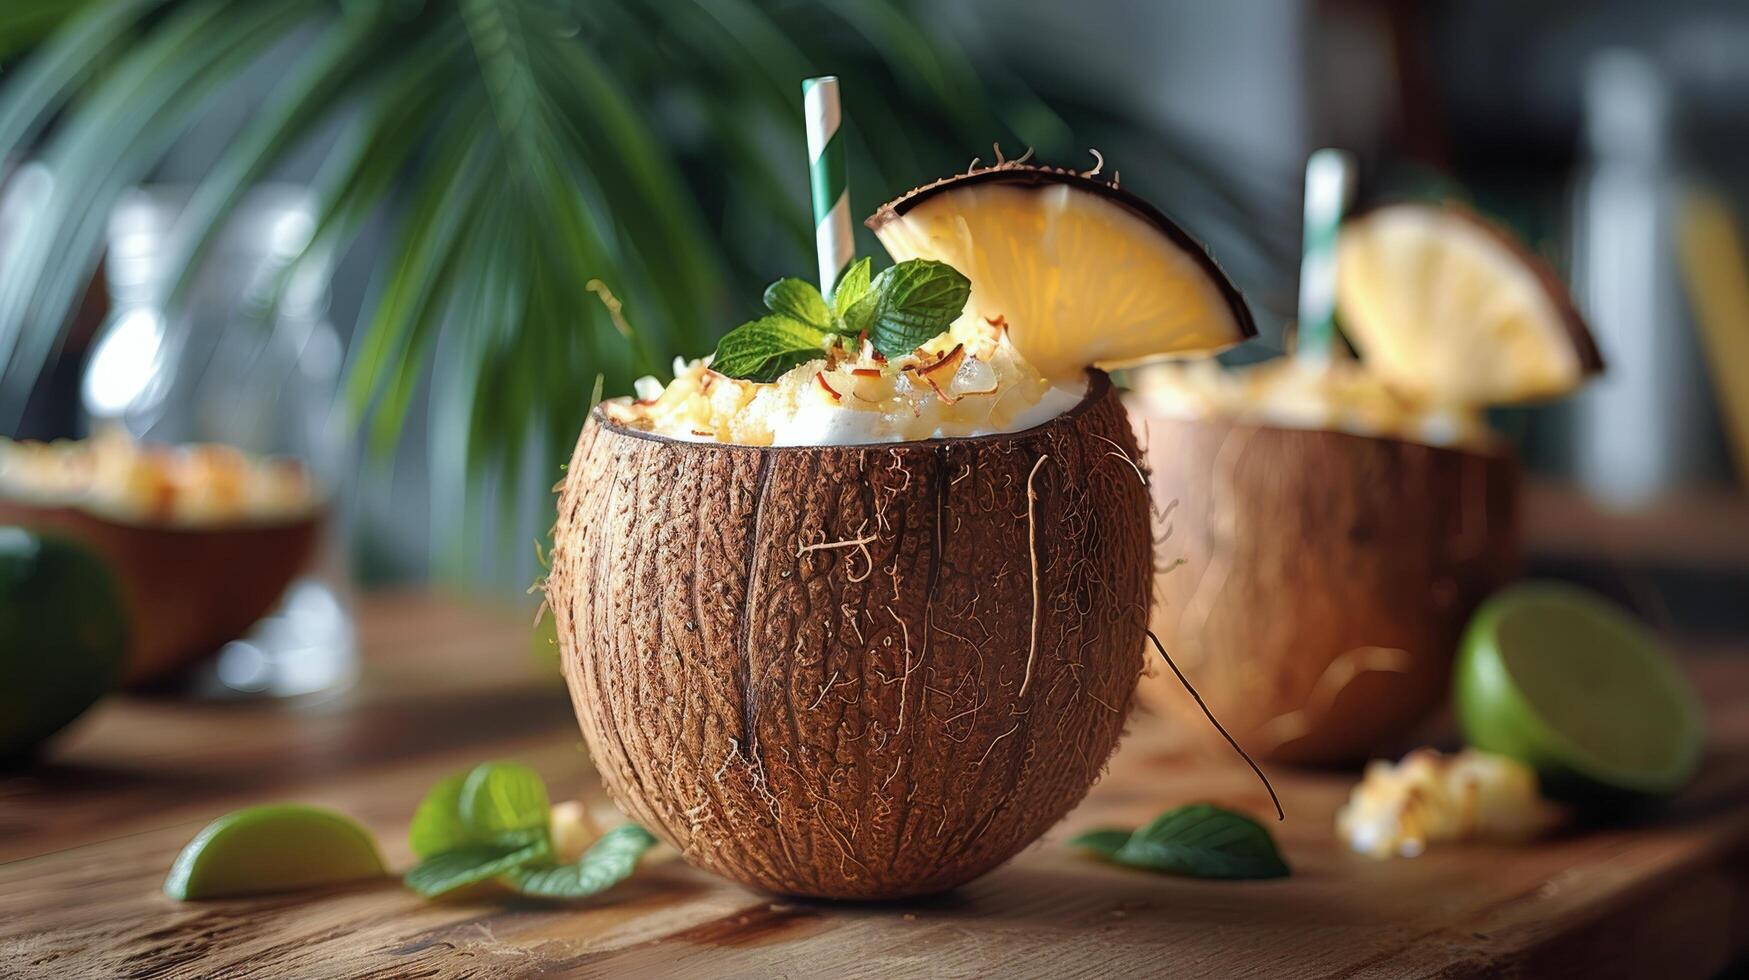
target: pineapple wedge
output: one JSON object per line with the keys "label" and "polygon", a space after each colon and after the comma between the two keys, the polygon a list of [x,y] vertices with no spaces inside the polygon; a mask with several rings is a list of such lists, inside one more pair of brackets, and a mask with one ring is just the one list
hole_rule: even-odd
{"label": "pineapple wedge", "polygon": [[1166,356],[1213,353],[1256,334],[1252,318],[1242,298],[1200,244],[1152,206],[1112,183],[1076,172],[1009,162],[936,181],[882,207],[866,222],[896,262],[919,257],[947,262],[972,280],[971,296],[956,332],[984,323],[1005,327],[1015,349],[1047,378],[1079,377],[1089,364],[1111,370]]}
{"label": "pineapple wedge", "polygon": [[1443,406],[1484,406],[1532,401],[1567,394],[1604,366],[1593,338],[1554,272],[1504,231],[1463,208],[1449,205],[1401,204],[1381,207],[1345,223],[1338,236],[1337,309],[1344,333],[1355,346],[1368,369],[1403,392]]}

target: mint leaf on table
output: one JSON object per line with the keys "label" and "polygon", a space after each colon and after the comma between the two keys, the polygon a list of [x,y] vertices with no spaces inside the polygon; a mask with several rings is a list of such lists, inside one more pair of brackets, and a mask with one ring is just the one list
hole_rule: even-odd
{"label": "mint leaf on table", "polygon": [[472,842],[474,837],[460,815],[460,799],[462,788],[468,773],[457,773],[445,778],[426,794],[418,806],[409,830],[409,845],[414,854],[421,858],[428,858]]}
{"label": "mint leaf on table", "polygon": [[1290,871],[1268,831],[1251,817],[1210,804],[1192,804],[1167,811],[1148,825],[1129,834],[1117,829],[1096,830],[1072,839],[1069,845],[1090,850],[1117,864],[1154,871],[1210,879],[1264,879],[1288,876]]}
{"label": "mint leaf on table", "polygon": [[1069,846],[1090,850],[1107,860],[1115,860],[1116,856],[1132,836],[1133,831],[1114,828],[1105,828],[1084,833],[1068,841]]}
{"label": "mint leaf on table", "polygon": [[763,297],[765,305],[772,313],[785,316],[823,332],[831,331],[833,314],[818,289],[806,281],[795,278],[784,278],[772,283],[766,290]]}
{"label": "mint leaf on table", "polygon": [[624,824],[604,834],[574,863],[550,867],[522,867],[507,873],[506,880],[512,888],[525,895],[560,898],[586,897],[606,890],[631,876],[641,856],[657,843],[656,838],[638,824]]}
{"label": "mint leaf on table", "polygon": [[[950,266],[939,261],[913,259],[883,270],[871,283],[871,295],[875,298],[868,322],[857,330],[866,328],[876,349],[890,357],[910,352],[946,330],[961,314],[969,297],[970,284],[968,279]],[[869,301],[866,297],[857,307]]]}
{"label": "mint leaf on table", "polygon": [[765,382],[774,380],[798,364],[823,356],[827,332],[783,314],[775,313],[739,326],[720,340],[710,368],[729,377]]}
{"label": "mint leaf on table", "polygon": [[1125,864],[1206,878],[1249,879],[1284,877],[1290,873],[1268,831],[1252,817],[1209,804],[1195,804],[1171,810],[1135,833],[1116,858]]}
{"label": "mint leaf on table", "polygon": [[522,867],[551,857],[551,846],[544,836],[538,840],[520,847],[509,844],[468,844],[425,859],[402,878],[406,885],[423,897],[430,898],[470,885],[498,877]]}
{"label": "mint leaf on table", "polygon": [[403,877],[406,885],[425,898],[434,897],[466,886],[494,879],[526,895],[559,898],[580,897],[604,891],[633,874],[639,859],[657,840],[639,825],[625,824],[602,836],[574,863],[562,866],[555,863],[550,827],[552,817],[549,793],[538,774],[524,766],[491,761],[441,780],[421,801],[409,830],[409,846],[423,860]]}
{"label": "mint leaf on table", "polygon": [[969,280],[945,263],[931,260],[906,260],[870,278],[871,262],[865,258],[853,264],[840,279],[830,306],[814,287],[800,279],[784,278],[769,286],[763,299],[772,313],[733,329],[720,340],[710,368],[731,378],[770,382],[798,364],[823,356],[832,336],[854,338],[866,330],[876,350],[889,357],[904,356],[948,329],[962,312],[971,292]]}
{"label": "mint leaf on table", "polygon": [[488,762],[441,780],[421,801],[409,830],[409,846],[417,857],[429,858],[465,845],[488,844],[521,847],[545,836],[549,802],[543,780],[529,768],[508,763]]}
{"label": "mint leaf on table", "polygon": [[488,763],[476,767],[466,775],[458,798],[458,812],[464,824],[477,840],[499,840],[504,835],[515,835],[534,830],[545,831],[550,809],[550,801],[544,782],[538,774],[524,766],[506,763]]}

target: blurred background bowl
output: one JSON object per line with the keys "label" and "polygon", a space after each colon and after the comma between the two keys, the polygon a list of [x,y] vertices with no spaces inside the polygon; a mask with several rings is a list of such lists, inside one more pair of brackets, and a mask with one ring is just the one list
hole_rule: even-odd
{"label": "blurred background bowl", "polygon": [[288,522],[202,527],[130,524],[73,507],[49,506],[0,499],[0,522],[67,536],[86,545],[109,562],[120,584],[130,620],[130,641],[124,684],[135,688],[166,680],[217,652],[224,644],[239,637],[272,608],[298,573],[309,565],[319,538],[320,517],[312,516]]}

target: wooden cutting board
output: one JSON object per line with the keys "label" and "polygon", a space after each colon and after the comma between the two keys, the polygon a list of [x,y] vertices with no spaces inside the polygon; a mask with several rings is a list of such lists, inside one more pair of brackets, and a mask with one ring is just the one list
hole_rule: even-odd
{"label": "wooden cutting board", "polygon": [[223,705],[117,698],[99,708],[35,771],[0,777],[0,972],[5,977],[378,977],[667,976],[1002,977],[1243,976],[1273,977],[1710,976],[1749,950],[1749,649],[1698,653],[1688,661],[1711,708],[1712,745],[1700,780],[1675,803],[1638,825],[1590,829],[1529,847],[1441,847],[1418,859],[1375,862],[1346,853],[1331,836],[1332,817],[1353,782],[1352,774],[1275,772],[1289,818],[1274,828],[1296,873],[1282,881],[1227,883],[1168,878],[1101,866],[1066,850],[1063,839],[1092,825],[1141,823],[1171,804],[1210,799],[1265,815],[1269,802],[1242,766],[1176,751],[1158,719],[1139,714],[1105,781],[1052,835],[997,872],[947,897],[889,905],[834,905],[761,896],[694,870],[665,853],[626,884],[595,900],[559,906],[523,900],[423,902],[391,880],[332,892],[180,905],[158,891],[174,853],[212,816],[249,803],[293,800],[333,806],[359,817],[379,834],[392,865],[406,866],[405,825],[422,793],[443,775],[493,757],[535,766],[560,798],[574,793],[604,805],[554,669],[533,655],[525,619],[433,598],[397,597],[366,600],[359,611],[365,658],[361,683],[340,695],[291,703]]}

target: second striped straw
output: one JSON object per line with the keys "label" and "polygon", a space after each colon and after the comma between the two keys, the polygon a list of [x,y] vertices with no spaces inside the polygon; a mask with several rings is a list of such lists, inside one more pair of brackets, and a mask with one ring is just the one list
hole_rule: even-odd
{"label": "second striped straw", "polygon": [[852,260],[854,248],[849,202],[838,80],[835,76],[821,76],[803,80],[805,124],[810,164],[810,180],[821,294],[829,297],[839,277]]}
{"label": "second striped straw", "polygon": [[1336,243],[1339,226],[1352,188],[1354,166],[1351,157],[1343,151],[1326,148],[1315,151],[1307,160],[1305,184],[1303,244],[1295,354],[1300,357],[1321,362],[1330,359],[1335,345],[1334,309],[1336,288]]}

